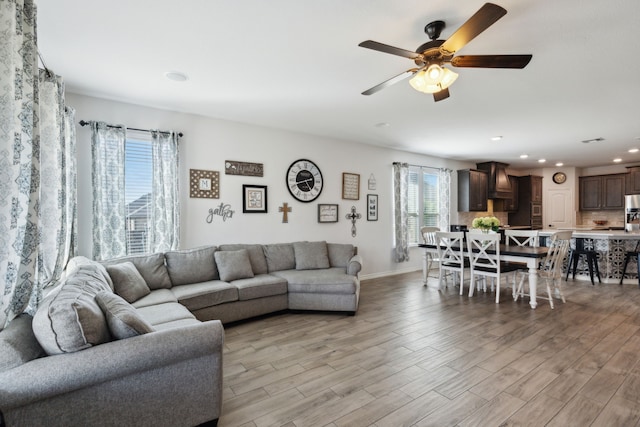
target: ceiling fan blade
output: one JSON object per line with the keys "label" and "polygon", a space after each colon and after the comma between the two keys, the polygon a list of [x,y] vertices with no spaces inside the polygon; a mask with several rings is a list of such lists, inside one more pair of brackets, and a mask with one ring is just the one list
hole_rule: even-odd
{"label": "ceiling fan blade", "polygon": [[409,77],[416,73],[419,69],[415,68],[406,71],[387,80],[363,92],[362,91],[362,95],[370,95]]}
{"label": "ceiling fan blade", "polygon": [[421,57],[421,55],[415,52],[399,48],[381,43],[370,40],[362,41],[358,46],[382,52],[404,57],[411,59],[416,59]]}
{"label": "ceiling fan blade", "polygon": [[497,5],[490,3],[486,3],[440,46],[440,51],[450,55],[456,52],[485,30],[507,13],[505,9]]}
{"label": "ceiling fan blade", "polygon": [[455,57],[451,61],[451,65],[457,67],[497,68],[513,68],[522,69],[529,63],[532,58],[532,55],[464,55]]}
{"label": "ceiling fan blade", "polygon": [[437,102],[445,99],[449,97],[450,95],[448,88],[446,88],[442,90],[433,94],[434,98],[434,101]]}

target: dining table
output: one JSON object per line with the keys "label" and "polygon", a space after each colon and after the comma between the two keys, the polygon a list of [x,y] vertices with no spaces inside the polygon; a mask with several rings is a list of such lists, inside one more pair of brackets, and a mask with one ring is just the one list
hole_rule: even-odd
{"label": "dining table", "polygon": [[[538,270],[539,262],[547,255],[549,248],[545,246],[534,247],[530,246],[521,246],[500,244],[500,252],[499,256],[501,261],[526,263],[528,270],[530,305],[533,310],[537,307],[537,288]],[[437,245],[420,243],[422,244],[417,245],[425,250],[425,257],[427,252],[437,255]],[[423,275],[426,285],[427,269],[427,263],[423,262]],[[494,250],[487,250],[488,254],[495,254]]]}

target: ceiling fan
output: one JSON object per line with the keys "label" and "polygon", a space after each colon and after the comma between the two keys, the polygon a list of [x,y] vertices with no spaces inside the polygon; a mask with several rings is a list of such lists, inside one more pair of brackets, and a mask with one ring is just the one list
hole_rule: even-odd
{"label": "ceiling fan", "polygon": [[507,13],[506,9],[491,3],[486,3],[456,31],[446,40],[437,40],[445,26],[444,21],[435,21],[426,25],[425,32],[431,40],[418,47],[414,52],[369,40],[359,43],[361,47],[408,58],[413,60],[417,66],[387,80],[363,92],[362,95],[371,95],[393,84],[412,76],[410,83],[414,89],[427,93],[432,93],[436,102],[448,98],[450,94],[448,88],[457,77],[456,73],[442,66],[446,64],[456,67],[497,68],[514,68],[523,69],[530,61],[533,55],[463,55],[454,57],[455,53],[477,36],[488,28]]}

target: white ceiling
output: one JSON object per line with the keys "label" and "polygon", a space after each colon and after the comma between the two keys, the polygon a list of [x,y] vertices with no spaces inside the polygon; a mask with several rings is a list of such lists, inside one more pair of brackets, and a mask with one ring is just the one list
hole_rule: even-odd
{"label": "white ceiling", "polygon": [[[548,167],[559,161],[578,167],[609,165],[616,156],[626,163],[640,163],[640,153],[628,154],[628,149],[640,146],[640,124],[637,105],[640,101],[640,57],[638,53],[640,8],[639,0],[498,0],[508,14],[460,50],[457,54],[534,54],[531,63],[523,70],[456,68],[460,76],[450,89],[451,97],[435,104],[431,96],[414,91],[406,80],[368,97],[359,93],[415,65],[408,59],[358,47],[359,42],[370,39],[412,51],[428,40],[422,29],[428,22],[439,19],[448,24],[440,38],[445,39],[482,6],[483,0],[181,0],[94,0],[38,0],[38,45],[47,66],[65,79],[67,91],[137,104],[378,145],[419,153],[461,160],[506,162],[517,168],[538,167],[538,158],[546,158]],[[184,71],[190,79],[182,84],[165,79],[165,71]],[[605,140],[584,145],[581,141],[600,137]],[[505,137],[499,142],[489,140],[498,134]],[[525,160],[518,158],[523,152],[530,156]]]}

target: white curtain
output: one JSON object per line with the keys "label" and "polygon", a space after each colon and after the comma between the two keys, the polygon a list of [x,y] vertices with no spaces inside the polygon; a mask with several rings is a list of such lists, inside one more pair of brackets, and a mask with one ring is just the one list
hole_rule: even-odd
{"label": "white curtain", "polygon": [[125,228],[125,178],[124,174],[126,130],[124,126],[112,126],[102,122],[91,122],[92,138],[92,174],[93,196],[93,259],[101,260],[127,255],[127,250]]}
{"label": "white curtain", "polygon": [[440,168],[438,174],[438,183],[439,187],[438,189],[439,205],[439,222],[438,227],[443,231],[449,231],[450,223],[450,211],[451,189],[451,178],[452,170],[450,169]]}
{"label": "white curtain", "polygon": [[76,189],[74,111],[64,106],[64,85],[61,78],[48,71],[38,70],[36,35],[37,9],[31,0],[0,1],[0,102],[0,284],[0,329],[4,328],[12,319],[23,312],[34,312],[41,298],[45,287],[56,282],[69,257],[75,254]]}
{"label": "white curtain", "polygon": [[179,152],[178,135],[174,132],[151,131],[152,139],[152,154],[153,166],[151,224],[149,235],[150,252],[161,252],[178,249],[179,240],[179,182],[178,178]]}
{"label": "white curtain", "polygon": [[394,257],[396,262],[402,262],[409,261],[409,252],[408,219],[408,185],[409,167],[407,163],[397,163],[393,163],[394,219],[395,241]]}

